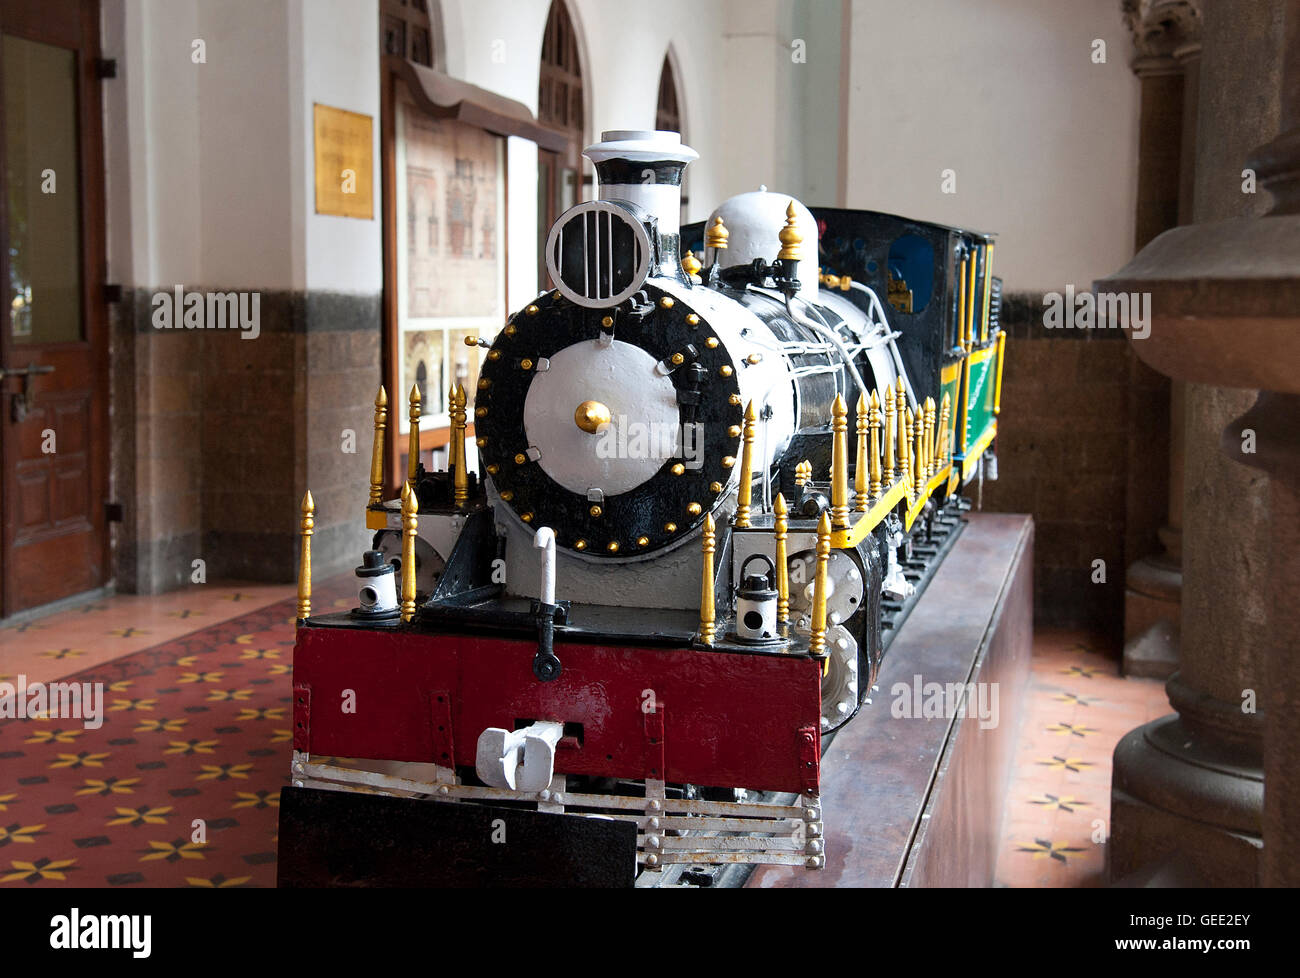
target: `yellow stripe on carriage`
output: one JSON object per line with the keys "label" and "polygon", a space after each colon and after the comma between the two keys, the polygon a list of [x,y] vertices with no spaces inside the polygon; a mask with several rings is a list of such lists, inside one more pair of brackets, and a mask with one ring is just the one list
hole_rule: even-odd
{"label": "yellow stripe on carriage", "polygon": [[847,529],[833,530],[831,537],[831,545],[838,549],[854,548],[867,537],[900,502],[904,501],[907,495],[907,483],[900,477],[879,498],[875,500],[861,517]]}
{"label": "yellow stripe on carriage", "polygon": [[986,431],[973,445],[963,460],[962,475],[963,480],[969,478],[974,471],[979,459],[991,444],[997,433],[997,426],[995,418]]}
{"label": "yellow stripe on carriage", "polygon": [[966,267],[967,259],[963,258],[960,263],[958,272],[957,333],[957,345],[965,348],[967,344],[965,312],[966,304],[965,290],[966,286]]}
{"label": "yellow stripe on carriage", "polygon": [[993,413],[995,417],[1000,414],[1000,402],[1002,387],[1002,379],[1006,337],[1005,331],[999,330],[997,337],[997,359],[995,380]]}
{"label": "yellow stripe on carriage", "polygon": [[974,328],[974,302],[976,287],[976,263],[973,253],[969,263],[969,282],[966,288],[966,300],[967,304],[966,321],[966,340],[965,344],[968,348],[973,344]]}
{"label": "yellow stripe on carriage", "polygon": [[989,241],[985,246],[985,263],[983,301],[983,317],[981,327],[981,342],[988,342],[988,326],[990,317],[991,287],[991,271],[994,245]]}
{"label": "yellow stripe on carriage", "polygon": [[915,499],[911,501],[904,516],[904,527],[909,532],[915,521],[922,511],[926,502],[937,489],[945,487],[952,467],[949,463],[929,479],[922,491]]}

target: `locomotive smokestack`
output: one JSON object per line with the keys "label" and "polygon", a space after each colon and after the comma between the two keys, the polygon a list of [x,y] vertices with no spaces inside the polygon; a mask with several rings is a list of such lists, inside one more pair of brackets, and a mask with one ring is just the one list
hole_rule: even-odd
{"label": "locomotive smokestack", "polygon": [[675,278],[689,285],[681,266],[679,241],[682,174],[687,164],[698,158],[698,153],[682,144],[680,134],[675,132],[638,130],[614,130],[602,132],[602,141],[587,148],[584,153],[595,165],[598,177],[599,199],[626,201],[638,206],[656,219],[658,232],[659,263],[656,274]]}

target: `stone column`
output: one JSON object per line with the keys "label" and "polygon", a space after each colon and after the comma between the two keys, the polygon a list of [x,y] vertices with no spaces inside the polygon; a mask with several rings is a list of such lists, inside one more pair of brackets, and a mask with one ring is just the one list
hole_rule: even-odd
{"label": "stone column", "polygon": [[[1167,678],[1177,669],[1182,593],[1181,545],[1184,431],[1182,383],[1168,380],[1134,357],[1130,363],[1129,378],[1135,424],[1130,431],[1126,554],[1142,553],[1126,571],[1123,674]],[[1137,53],[1132,66],[1142,85],[1139,149],[1138,196],[1135,225],[1135,248],[1139,250],[1156,236],[1186,219],[1191,198],[1201,29],[1200,0],[1125,0],[1123,15]],[[1163,550],[1148,554],[1151,521],[1159,518],[1151,500],[1164,473],[1151,473],[1150,447],[1163,442],[1168,431],[1167,487],[1163,523],[1156,532]],[[1169,405],[1168,426],[1164,425],[1156,398]]]}
{"label": "stone column", "polygon": [[[1300,0],[1263,0],[1248,5],[1206,0],[1200,80],[1193,225],[1172,229],[1151,242],[1125,269],[1098,284],[1099,290],[1152,293],[1152,335],[1133,344],[1138,355],[1159,371],[1187,382],[1184,559],[1181,666],[1167,686],[1176,714],[1132,730],[1116,747],[1112,786],[1111,876],[1120,878],[1152,862],[1176,859],[1197,882],[1210,885],[1251,885],[1286,874],[1263,870],[1261,845],[1276,859],[1294,859],[1264,815],[1263,747],[1282,754],[1267,767],[1294,766],[1297,742],[1264,730],[1281,704],[1290,664],[1266,665],[1283,631],[1267,617],[1277,572],[1267,570],[1271,543],[1286,536],[1269,512],[1265,480],[1228,461],[1219,449],[1220,438],[1242,445],[1242,422],[1229,423],[1253,400],[1252,387],[1298,392],[1294,366],[1300,359],[1300,217],[1282,215],[1255,217],[1267,206],[1261,195],[1243,193],[1243,168],[1252,148],[1276,134],[1280,123],[1283,17],[1300,18]],[[1278,445],[1286,441],[1275,420],[1268,427]],[[1295,171],[1295,155],[1272,172]]]}
{"label": "stone column", "polygon": [[[1300,356],[1300,218],[1300,0],[1286,0],[1285,11],[1279,137],[1257,150],[1249,164],[1274,200],[1264,224],[1273,224],[1286,238],[1290,253],[1279,249],[1275,256],[1284,279],[1272,289],[1291,311],[1289,344],[1258,350],[1258,356],[1280,356],[1291,369],[1294,384],[1281,390],[1264,390],[1251,410],[1223,431],[1224,452],[1244,464],[1266,471],[1270,477],[1269,549],[1265,686],[1265,795],[1262,881],[1266,886],[1300,887],[1300,668],[1295,657],[1295,637],[1300,634],[1300,381],[1293,378]],[[1246,452],[1245,430],[1253,431],[1255,452]]]}

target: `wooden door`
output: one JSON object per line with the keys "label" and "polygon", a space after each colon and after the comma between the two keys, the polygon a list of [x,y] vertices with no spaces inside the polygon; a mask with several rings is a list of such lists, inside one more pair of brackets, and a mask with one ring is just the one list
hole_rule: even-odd
{"label": "wooden door", "polygon": [[6,615],[101,586],[108,575],[105,518],[107,459],[107,352],[104,297],[104,230],[98,57],[98,3],[93,0],[6,0],[0,7],[0,287],[3,297],[0,336],[0,615]]}

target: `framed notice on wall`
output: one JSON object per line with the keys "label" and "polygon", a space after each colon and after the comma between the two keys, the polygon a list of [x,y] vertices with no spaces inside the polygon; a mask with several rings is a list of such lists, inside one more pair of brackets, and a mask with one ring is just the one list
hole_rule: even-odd
{"label": "framed notice on wall", "polygon": [[373,180],[372,117],[316,103],[313,107],[315,186],[315,209],[317,214],[367,219],[373,218]]}
{"label": "framed notice on wall", "polygon": [[394,152],[396,307],[395,375],[400,433],[409,432],[407,397],[413,384],[419,386],[423,400],[421,430],[448,426],[448,395],[457,382],[464,385],[472,405],[481,355],[480,348],[467,346],[465,337],[494,336],[505,320],[505,139],[464,122],[429,117],[405,97],[396,99]]}

